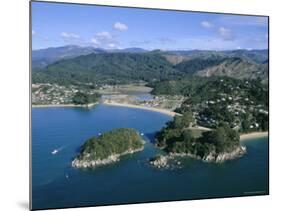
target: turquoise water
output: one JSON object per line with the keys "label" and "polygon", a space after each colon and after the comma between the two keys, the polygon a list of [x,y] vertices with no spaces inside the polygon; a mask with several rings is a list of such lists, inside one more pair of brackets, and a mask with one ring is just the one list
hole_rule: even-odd
{"label": "turquoise water", "polygon": [[[90,110],[79,108],[32,108],[32,209],[55,208],[112,204],[191,199],[262,194],[268,194],[268,138],[262,138],[244,142],[248,151],[242,158],[220,164],[210,164],[191,159],[185,159],[184,168],[173,170],[157,170],[147,164],[147,160],[158,152],[152,143],[155,132],[162,128],[171,117],[158,113],[145,110],[99,105],[95,108]],[[131,155],[126,156],[118,163],[93,170],[80,170],[71,168],[71,162],[83,142],[91,136],[119,127],[127,127],[134,128],[144,135],[146,142],[144,151]],[[58,153],[54,155],[52,153],[53,149],[58,149]]]}

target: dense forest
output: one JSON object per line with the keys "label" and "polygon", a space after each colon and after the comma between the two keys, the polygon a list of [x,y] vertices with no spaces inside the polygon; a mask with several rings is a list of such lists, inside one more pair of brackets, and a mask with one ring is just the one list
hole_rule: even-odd
{"label": "dense forest", "polygon": [[176,65],[175,68],[184,73],[192,75],[198,71],[202,70],[206,68],[218,65],[225,60],[227,60],[227,58],[220,58],[212,59],[208,58],[206,59],[200,58],[197,58],[185,61],[184,61]]}
{"label": "dense forest", "polygon": [[95,54],[95,53],[84,56],[80,56],[73,59],[61,60],[52,64],[41,70],[33,71],[33,83],[40,82],[68,83],[81,82],[87,83],[91,82],[111,84],[126,83],[133,81],[137,81],[141,80],[144,81],[163,80],[173,78],[182,74],[173,67],[165,58],[160,55],[156,54],[123,53],[113,53]]}
{"label": "dense forest", "polygon": [[176,153],[193,155],[198,157],[203,158],[211,154],[215,157],[222,153],[229,153],[236,149],[236,148],[240,146],[239,140],[240,140],[238,132],[230,128],[229,124],[222,122],[214,129],[210,131],[203,132],[201,136],[196,137],[191,127],[195,120],[193,118],[191,112],[187,112],[180,116],[176,116],[172,121],[167,123],[167,126],[162,129],[156,136],[156,145],[162,148],[169,153]]}
{"label": "dense forest", "polygon": [[90,95],[86,93],[80,92],[76,92],[72,99],[74,104],[79,105],[84,105],[97,102],[100,98],[101,97],[100,94],[96,93],[95,93],[91,95]]}
{"label": "dense forest", "polygon": [[127,128],[119,128],[105,133],[97,137],[92,137],[82,145],[80,153],[77,158],[80,160],[92,160],[105,159],[112,155],[125,153],[127,151],[132,150],[136,150],[142,148],[144,144],[141,137],[138,132],[133,129]]}
{"label": "dense forest", "polygon": [[[128,83],[134,81],[144,81],[149,82],[162,81],[181,78],[185,76],[197,75],[206,77],[213,76],[228,76],[241,79],[248,78],[253,79],[260,78],[266,83],[268,79],[268,59],[266,51],[224,51],[220,52],[212,51],[175,51],[168,52],[157,50],[153,51],[135,50],[128,50],[108,52],[98,49],[93,49],[89,48],[83,49],[75,49],[69,52],[60,48],[56,53],[53,48],[46,50],[46,57],[43,56],[45,52],[35,52],[33,58],[33,70],[32,77],[33,83],[47,83],[70,84],[88,83],[105,84],[115,84]],[[175,60],[182,62],[176,64],[167,59],[171,54]],[[41,68],[37,67],[42,60]],[[82,55],[88,53],[87,55]]]}

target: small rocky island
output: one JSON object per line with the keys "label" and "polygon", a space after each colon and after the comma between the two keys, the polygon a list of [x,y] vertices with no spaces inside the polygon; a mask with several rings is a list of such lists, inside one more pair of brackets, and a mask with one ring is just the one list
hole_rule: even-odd
{"label": "small rocky island", "polygon": [[164,150],[168,155],[159,155],[155,157],[150,159],[150,164],[151,164],[157,167],[165,167],[172,158],[179,156],[186,156],[198,159],[209,162],[221,162],[237,158],[241,156],[246,152],[246,148],[240,144],[240,137],[238,132],[230,128],[227,123],[221,122],[218,127],[212,130],[203,132],[200,136],[195,137],[194,132],[191,126],[194,122],[191,112],[186,112],[181,116],[177,116],[171,121],[160,131],[156,135],[156,146]]}
{"label": "small rocky island", "polygon": [[98,166],[110,164],[119,161],[121,156],[134,153],[143,150],[144,146],[144,142],[139,134],[136,130],[128,128],[122,128],[118,129],[114,129],[97,137],[93,137],[86,141],[81,148],[81,150],[77,157],[72,161],[72,166],[78,168],[94,168]]}

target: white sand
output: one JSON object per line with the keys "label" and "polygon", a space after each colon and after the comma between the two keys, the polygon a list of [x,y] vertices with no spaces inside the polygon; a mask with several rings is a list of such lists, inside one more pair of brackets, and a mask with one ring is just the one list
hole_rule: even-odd
{"label": "white sand", "polygon": [[139,105],[135,105],[126,103],[120,103],[109,101],[104,101],[104,104],[114,106],[119,106],[123,107],[134,108],[148,110],[157,112],[165,114],[170,116],[181,115],[181,114],[168,110],[160,108],[150,107],[143,106]]}
{"label": "white sand", "polygon": [[[181,114],[168,110],[160,108],[150,107],[125,103],[119,103],[106,100],[106,101],[102,102],[107,105],[124,107],[141,109],[148,110],[165,114],[170,116],[174,116],[177,115],[181,116]],[[264,137],[268,136],[268,132],[251,132],[253,133],[241,134],[240,137],[240,141],[244,141],[262,137]],[[84,105],[67,104],[49,105],[32,105],[32,107],[43,107],[41,108],[48,107],[91,107],[97,104],[98,103],[92,103],[94,104]],[[211,130],[211,129],[204,127],[198,126],[193,129],[205,130],[206,131]]]}
{"label": "white sand", "polygon": [[268,136],[268,132],[267,131],[265,132],[254,132],[245,134],[241,134],[240,137],[240,141],[244,141],[253,139],[258,138],[264,137]]}

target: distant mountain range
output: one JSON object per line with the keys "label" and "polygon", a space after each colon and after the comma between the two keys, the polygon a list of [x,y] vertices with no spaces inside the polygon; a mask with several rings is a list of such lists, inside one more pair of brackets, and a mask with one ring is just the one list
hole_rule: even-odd
{"label": "distant mountain range", "polygon": [[252,79],[259,78],[265,82],[268,80],[268,50],[243,50],[221,51],[206,51],[202,50],[180,51],[166,51],[158,50],[150,51],[140,48],[115,49],[109,50],[90,47],[68,46],[62,46],[64,47],[50,48],[32,51],[33,82],[44,82],[48,81],[61,83],[78,81],[76,82],[101,82],[118,83],[127,82],[131,80],[144,80],[146,81],[171,79],[188,75],[192,75],[208,77],[215,76],[227,76],[240,79],[247,78]]}
{"label": "distant mountain range", "polygon": [[91,47],[82,47],[73,45],[69,45],[67,46],[57,47],[53,47],[44,49],[34,50],[32,52],[32,69],[43,68],[50,64],[62,59],[66,59],[73,58],[78,56],[85,55],[93,53],[99,53],[106,52],[102,49]]}
{"label": "distant mountain range", "polygon": [[49,65],[50,64],[62,59],[67,59],[72,58],[83,55],[87,55],[93,53],[97,53],[95,54],[109,52],[111,53],[116,52],[121,53],[119,52],[128,53],[143,53],[147,51],[141,48],[136,48],[116,49],[108,50],[99,48],[89,47],[84,47],[72,45],[68,45],[68,46],[57,47],[53,47],[44,49],[34,50],[32,52],[32,61],[33,69],[39,68],[40,69],[45,67]]}

